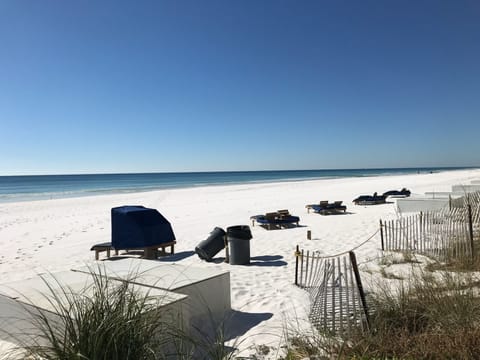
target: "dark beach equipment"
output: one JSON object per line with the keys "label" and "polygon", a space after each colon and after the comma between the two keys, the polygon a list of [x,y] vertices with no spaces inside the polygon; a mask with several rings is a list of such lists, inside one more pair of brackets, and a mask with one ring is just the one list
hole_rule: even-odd
{"label": "dark beach equipment", "polygon": [[388,196],[382,195],[378,195],[375,193],[372,195],[362,195],[353,200],[354,205],[369,205],[384,204],[386,201],[386,197]]}
{"label": "dark beach equipment", "polygon": [[332,203],[327,202],[329,201],[322,201],[317,205],[318,204],[308,205],[308,206],[314,210],[314,212],[324,215],[333,214],[337,214],[343,211],[345,214],[347,207],[344,205],[342,205],[343,201],[335,201]]}
{"label": "dark beach equipment", "polygon": [[406,189],[407,188],[401,188],[403,189],[399,191],[397,190],[391,190],[384,193],[382,194],[387,197],[389,196],[394,197],[408,197],[411,195],[411,191]]}
{"label": "dark beach equipment", "polygon": [[195,249],[195,251],[200,258],[207,261],[212,261],[213,257],[220,251],[225,248],[225,238],[226,232],[221,228],[215,227],[212,231],[207,239],[200,242]]}
{"label": "dark beach equipment", "polygon": [[245,265],[250,263],[250,239],[252,239],[252,235],[249,226],[245,225],[240,225],[236,226],[232,226],[227,228],[227,237],[229,253],[229,263],[232,265]]}
{"label": "dark beach equipment", "polygon": [[98,261],[98,254],[103,251],[107,251],[107,256],[110,256],[110,250],[115,250],[117,255],[119,250],[144,250],[143,257],[151,259],[158,257],[158,250],[160,247],[165,254],[165,248],[170,246],[170,253],[174,253],[175,236],[173,230],[169,221],[156,210],[135,205],[137,206],[126,206],[116,207],[111,209],[111,243],[104,243],[95,245],[90,249],[96,251],[96,258]]}
{"label": "dark beach equipment", "polygon": [[300,218],[296,216],[291,215],[288,210],[279,210],[276,212],[271,212],[264,215],[256,215],[249,217],[252,221],[252,226],[254,226],[255,222],[266,227],[269,230],[275,227],[279,228],[288,226],[294,224],[298,225]]}

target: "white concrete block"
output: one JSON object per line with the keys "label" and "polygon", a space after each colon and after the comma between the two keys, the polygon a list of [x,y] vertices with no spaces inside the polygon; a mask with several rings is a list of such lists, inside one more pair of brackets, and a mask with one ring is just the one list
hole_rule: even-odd
{"label": "white concrete block", "polygon": [[220,324],[231,309],[230,284],[230,275],[228,271],[222,271],[212,268],[204,268],[174,264],[163,264],[156,261],[132,258],[104,262],[98,266],[77,268],[71,270],[83,272],[93,271],[102,273],[107,277],[157,289],[162,289],[181,294],[188,295],[185,304],[190,313],[190,321],[196,326],[208,323]]}
{"label": "white concrete block", "polygon": [[[69,271],[50,274],[43,274],[29,279],[8,283],[0,284],[0,330],[0,340],[15,343],[19,345],[32,339],[32,335],[37,336],[41,334],[33,324],[35,314],[44,313],[53,321],[58,320],[57,309],[55,308],[56,300],[52,300],[54,292],[60,299],[65,299],[65,293],[70,294],[93,295],[94,287],[94,280],[91,274]],[[188,328],[190,324],[188,309],[184,309],[184,303],[188,296],[182,294],[170,292],[164,289],[150,288],[133,284],[131,288],[142,296],[149,296],[158,310],[172,321],[183,327]],[[111,285],[114,286],[117,281],[112,279]]]}
{"label": "white concrete block", "polygon": [[402,213],[411,212],[429,211],[434,210],[439,210],[449,206],[449,198],[406,198],[404,199],[397,199],[397,205],[398,211]]}

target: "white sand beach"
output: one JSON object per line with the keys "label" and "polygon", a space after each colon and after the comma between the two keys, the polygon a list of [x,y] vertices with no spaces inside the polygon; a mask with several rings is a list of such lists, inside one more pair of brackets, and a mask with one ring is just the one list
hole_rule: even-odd
{"label": "white sand beach", "polygon": [[[281,344],[282,329],[285,319],[305,320],[309,303],[307,293],[294,286],[295,250],[297,244],[303,249],[317,250],[328,256],[355,248],[376,233],[379,227],[379,219],[392,219],[398,217],[394,201],[376,206],[354,206],[351,201],[359,195],[385,192],[394,189],[409,188],[413,194],[449,191],[454,184],[469,184],[471,180],[480,180],[480,169],[394,176],[332,179],[292,182],[203,187],[87,197],[0,204],[0,283],[22,280],[39,273],[62,271],[92,263],[95,255],[89,250],[93,244],[111,241],[110,209],[122,205],[141,205],[159,210],[171,223],[177,239],[176,254],[170,257],[160,258],[159,262],[175,262],[190,266],[211,267],[230,271],[233,316],[225,326],[233,338],[229,343],[237,342],[241,355],[246,356],[259,344],[278,348]],[[214,227],[226,228],[235,225],[250,225],[253,237],[250,243],[251,266],[234,266],[223,262],[224,252],[217,254],[218,261],[208,263],[202,260],[193,252],[196,245],[207,237]],[[269,231],[259,226],[251,226],[250,216],[287,208],[291,214],[300,216],[300,227]],[[306,210],[305,205],[319,202],[321,200],[343,200],[348,207],[345,215],[322,216]],[[373,238],[355,251],[360,264],[380,256],[380,239],[377,233]],[[312,240],[307,239],[307,230],[311,230]]]}

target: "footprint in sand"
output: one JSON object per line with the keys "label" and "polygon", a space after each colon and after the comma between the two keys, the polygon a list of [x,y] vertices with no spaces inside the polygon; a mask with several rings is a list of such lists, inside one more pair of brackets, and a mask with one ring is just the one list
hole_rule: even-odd
{"label": "footprint in sand", "polygon": [[242,290],[238,291],[236,295],[239,296],[243,296],[247,294],[249,292],[246,290]]}

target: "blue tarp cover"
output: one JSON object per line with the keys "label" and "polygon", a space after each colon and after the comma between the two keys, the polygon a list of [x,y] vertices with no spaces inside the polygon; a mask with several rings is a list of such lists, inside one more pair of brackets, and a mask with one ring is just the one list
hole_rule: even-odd
{"label": "blue tarp cover", "polygon": [[169,222],[155,209],[146,208],[142,206],[122,206],[113,208],[111,210],[112,242],[112,247],[116,249],[131,249],[149,247],[164,243],[170,242],[175,240],[175,236]]}
{"label": "blue tarp cover", "polygon": [[268,219],[264,216],[266,215],[256,215],[251,217],[251,219],[255,219],[258,223],[263,224],[283,224],[298,223],[301,219],[297,216],[290,215],[281,217],[282,218]]}

